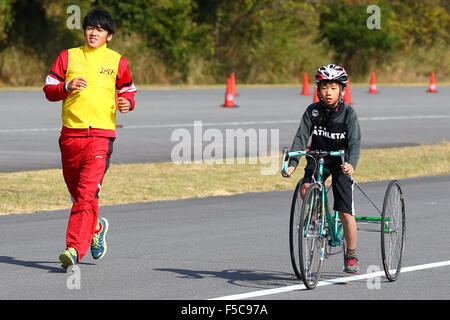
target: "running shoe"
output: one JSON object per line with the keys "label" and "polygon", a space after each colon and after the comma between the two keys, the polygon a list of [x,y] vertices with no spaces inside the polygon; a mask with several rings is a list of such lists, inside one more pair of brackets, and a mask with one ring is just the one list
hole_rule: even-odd
{"label": "running shoe", "polygon": [[107,247],[105,239],[106,234],[108,230],[108,221],[104,218],[100,218],[99,220],[102,226],[101,231],[97,233],[94,233],[94,235],[91,244],[91,253],[93,258],[97,260],[102,258],[105,254],[107,250]]}
{"label": "running shoe", "polygon": [[60,260],[62,264],[61,266],[65,269],[66,269],[70,266],[71,266],[75,265],[78,261],[78,257],[76,249],[72,248],[68,248],[68,249],[61,254],[60,253],[59,260]]}

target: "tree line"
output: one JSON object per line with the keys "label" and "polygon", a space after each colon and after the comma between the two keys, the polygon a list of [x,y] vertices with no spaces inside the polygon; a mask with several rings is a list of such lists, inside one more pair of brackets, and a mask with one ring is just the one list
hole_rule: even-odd
{"label": "tree line", "polygon": [[[327,1],[311,0],[52,0],[0,0],[0,83],[7,85],[37,85],[39,73],[44,74],[61,50],[82,44],[82,31],[67,28],[68,8],[71,4],[80,7],[81,19],[91,8],[102,7],[112,12],[116,22],[118,33],[110,45],[129,59],[137,83],[221,83],[230,72],[234,72],[241,83],[288,83],[301,78],[303,72],[313,73],[319,65],[330,62],[342,64],[355,79],[362,79],[375,68],[392,72],[391,79],[395,81],[394,71],[410,78],[419,78],[429,72],[444,68],[448,75],[448,63],[442,67],[442,60],[449,54],[450,21],[448,1],[434,0],[384,0],[374,1],[352,0]],[[16,80],[10,79],[12,70],[18,68],[25,69],[23,74],[34,74],[35,78]],[[367,22],[369,18],[378,19],[379,28],[370,29]],[[372,5],[377,5],[379,16],[375,16],[366,9]],[[22,65],[25,61],[30,61],[34,66]]]}

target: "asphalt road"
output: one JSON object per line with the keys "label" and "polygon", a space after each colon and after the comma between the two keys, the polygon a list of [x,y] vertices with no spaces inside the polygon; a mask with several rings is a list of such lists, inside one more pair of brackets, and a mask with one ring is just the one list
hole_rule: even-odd
{"label": "asphalt road", "polygon": [[[79,265],[79,289],[69,289],[73,275],[62,272],[57,257],[65,245],[65,235],[69,211],[62,211],[0,216],[0,299],[153,299],[157,300],[216,299],[298,300],[335,299],[449,299],[449,236],[447,230],[450,175],[403,180],[407,209],[407,242],[403,273],[397,282],[389,283],[384,277],[372,278],[368,272],[381,266],[379,234],[359,232],[359,251],[362,278],[349,277],[342,272],[342,255],[332,256],[325,262],[322,286],[312,291],[303,289],[300,281],[294,277],[289,258],[288,237],[289,210],[292,192],[273,192],[237,195],[233,196],[133,204],[101,208],[101,214],[109,219],[108,252],[103,260],[95,261],[88,255]],[[185,129],[194,136],[194,121],[201,121],[203,132],[213,128],[223,133],[228,129],[245,129],[278,131],[278,142],[279,147],[290,145],[301,115],[313,98],[299,95],[300,89],[238,89],[239,96],[234,99],[240,108],[221,108],[224,98],[224,90],[158,90],[140,91],[137,96],[137,109],[130,114],[118,116],[118,128],[112,163],[121,163],[170,161],[175,142],[170,139],[176,129]],[[426,93],[426,88],[379,88],[380,95],[369,95],[366,88],[352,88],[352,98],[361,123],[364,148],[415,145],[450,140],[450,112],[444,102],[450,98],[450,87],[442,87],[437,94]],[[60,103],[51,103],[45,100],[42,92],[0,91],[0,172],[60,167],[60,155],[57,142],[60,128]],[[387,181],[362,184],[374,200],[381,205]],[[356,204],[359,215],[377,215],[375,209],[358,191]],[[378,289],[368,289],[375,279],[380,280]]]}
{"label": "asphalt road", "polygon": [[[261,130],[265,130],[268,136],[264,141],[270,146],[290,146],[299,124],[300,119],[305,109],[312,101],[312,96],[300,96],[301,88],[243,89],[238,88],[239,96],[235,97],[235,102],[240,108],[220,108],[224,101],[224,89],[168,90],[141,90],[136,96],[137,105],[135,111],[125,115],[119,114],[116,122],[123,127],[117,130],[117,138],[111,163],[134,163],[172,161],[171,152],[182,139],[175,137],[172,142],[171,136],[178,129],[185,129],[194,144],[194,120],[202,125],[199,140],[203,149],[208,143],[204,133],[209,129],[217,129],[222,135],[225,145],[233,142],[226,138],[226,130],[253,130],[259,138],[264,137]],[[368,88],[354,87],[352,91],[352,99],[359,118],[363,134],[362,143],[363,148],[386,147],[435,143],[450,139],[450,111],[445,103],[450,97],[450,87],[439,87],[436,94],[426,93],[426,87],[405,87],[401,88],[379,87],[379,94],[373,95],[367,93]],[[61,102],[48,102],[41,91],[0,91],[0,172],[20,171],[33,169],[60,168],[60,155],[58,145],[60,126]],[[270,138],[271,133],[275,134],[275,139]]]}
{"label": "asphalt road", "polygon": [[[108,251],[104,259],[95,262],[88,253],[79,266],[77,281],[59,267],[58,255],[65,247],[65,234],[69,212],[62,211],[0,216],[0,299],[60,299],[65,300],[90,299],[126,299],[187,300],[206,299],[302,300],[329,299],[347,300],[360,299],[376,300],[385,299],[450,299],[450,236],[448,232],[448,219],[450,175],[402,180],[406,201],[407,229],[406,249],[403,261],[404,271],[396,282],[390,284],[384,276],[367,279],[363,277],[371,270],[382,269],[379,233],[358,232],[358,250],[363,278],[357,279],[342,272],[342,255],[338,254],[325,261],[322,286],[310,291],[301,287],[301,282],[294,276],[289,258],[288,231],[291,191],[245,194],[223,197],[142,203],[100,208],[101,215],[110,219],[110,230],[107,237]],[[388,181],[361,184],[374,201],[381,204]],[[377,215],[376,211],[360,192],[355,191],[357,215]]]}

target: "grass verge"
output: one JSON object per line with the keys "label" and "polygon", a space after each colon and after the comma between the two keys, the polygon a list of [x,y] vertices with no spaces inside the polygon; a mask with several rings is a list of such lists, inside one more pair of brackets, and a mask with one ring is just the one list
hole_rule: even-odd
{"label": "grass verge", "polygon": [[[301,160],[297,171],[291,179],[282,178],[278,170],[280,157],[271,160],[275,161],[276,174],[268,175],[261,174],[261,169],[268,168],[270,164],[262,164],[261,158],[258,164],[251,164],[247,158],[244,164],[238,164],[236,160],[234,165],[201,163],[197,164],[152,163],[142,164],[112,164],[104,179],[100,199],[100,205],[109,205],[175,199],[196,198],[242,193],[281,190],[293,190],[298,180],[302,177],[305,160]],[[385,149],[363,149],[355,176],[357,182],[407,178],[430,175],[450,174],[450,142],[443,142],[439,144]],[[71,202],[60,169],[0,173],[0,214],[22,213],[71,208]]]}

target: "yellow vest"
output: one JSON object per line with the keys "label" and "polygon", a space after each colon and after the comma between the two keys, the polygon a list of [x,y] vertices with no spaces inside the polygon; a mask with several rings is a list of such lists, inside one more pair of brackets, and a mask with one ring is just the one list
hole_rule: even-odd
{"label": "yellow vest", "polygon": [[121,55],[113,50],[107,48],[106,44],[99,48],[93,49],[86,45],[68,50],[68,66],[64,81],[68,82],[77,77],[83,77],[87,83],[87,88],[73,91],[63,100],[62,111],[62,118],[63,126],[76,129],[97,128],[115,130],[116,102],[116,78],[119,66]]}

